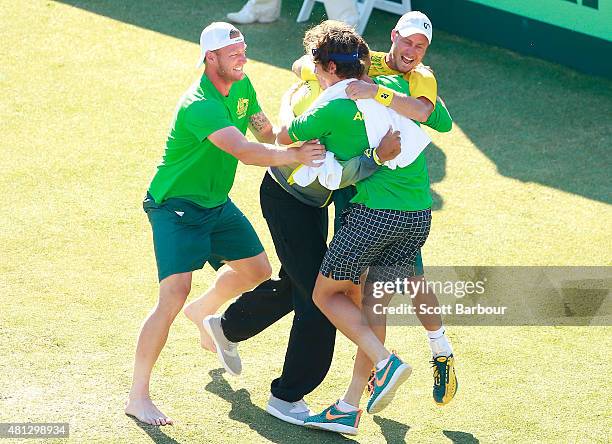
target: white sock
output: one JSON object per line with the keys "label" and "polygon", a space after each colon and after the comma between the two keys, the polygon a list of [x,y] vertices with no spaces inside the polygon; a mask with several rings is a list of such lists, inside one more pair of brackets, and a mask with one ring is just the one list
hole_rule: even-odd
{"label": "white sock", "polygon": [[348,403],[341,399],[336,403],[336,406],[340,411],[345,412],[350,412],[358,410],[358,407],[356,407]]}
{"label": "white sock", "polygon": [[381,370],[388,362],[390,357],[389,357],[385,359],[376,364],[376,368],[377,370]]}
{"label": "white sock", "polygon": [[441,326],[438,330],[432,331],[426,330],[427,334],[430,340],[439,338],[445,334],[445,330],[444,326]]}
{"label": "white sock", "polygon": [[452,348],[448,339],[445,334],[445,330],[443,326],[441,328],[435,331],[426,331],[429,338],[429,344],[434,358],[440,356],[449,356],[453,353]]}

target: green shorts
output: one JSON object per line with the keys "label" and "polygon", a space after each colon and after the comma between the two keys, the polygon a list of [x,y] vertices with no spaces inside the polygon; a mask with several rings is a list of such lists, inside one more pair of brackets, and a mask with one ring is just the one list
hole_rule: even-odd
{"label": "green shorts", "polygon": [[201,269],[207,261],[216,271],[226,262],[255,256],[265,251],[254,229],[246,217],[229,199],[225,204],[212,208],[204,208],[188,200],[179,198],[170,198],[158,205],[148,192],[142,206],[151,222],[159,282],[170,275]]}

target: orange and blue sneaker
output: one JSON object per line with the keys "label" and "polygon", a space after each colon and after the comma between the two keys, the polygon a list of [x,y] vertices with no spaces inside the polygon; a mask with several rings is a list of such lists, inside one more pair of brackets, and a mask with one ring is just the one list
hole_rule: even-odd
{"label": "orange and blue sneaker", "polygon": [[303,425],[306,427],[334,432],[351,435],[357,435],[360,418],[362,413],[361,409],[353,411],[345,412],[338,409],[336,402],[319,414],[311,416],[305,419]]}
{"label": "orange and blue sneaker", "polygon": [[373,389],[366,409],[368,413],[372,414],[377,413],[384,409],[392,400],[397,390],[401,384],[407,380],[410,375],[412,370],[411,366],[405,363],[394,354],[391,354],[386,365],[381,369],[376,371],[373,383]]}
{"label": "orange and blue sneaker", "polygon": [[451,353],[448,357],[444,356],[439,356],[430,361],[432,365],[433,369],[434,384],[433,387],[433,398],[437,405],[444,405],[450,402],[455,395],[458,388],[458,383],[455,371],[454,362],[454,358]]}

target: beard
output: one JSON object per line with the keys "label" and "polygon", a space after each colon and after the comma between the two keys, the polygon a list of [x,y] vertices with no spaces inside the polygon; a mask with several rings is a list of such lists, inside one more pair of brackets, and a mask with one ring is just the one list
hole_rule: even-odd
{"label": "beard", "polygon": [[236,67],[220,63],[218,68],[217,73],[219,77],[226,81],[232,82],[240,80],[244,77],[244,71],[237,71],[233,69]]}

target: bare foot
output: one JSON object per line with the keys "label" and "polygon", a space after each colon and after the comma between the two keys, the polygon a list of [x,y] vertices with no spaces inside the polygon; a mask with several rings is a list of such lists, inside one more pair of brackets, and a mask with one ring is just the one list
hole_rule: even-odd
{"label": "bare foot", "polygon": [[140,421],[148,424],[161,426],[174,424],[173,420],[161,412],[153,403],[149,397],[144,398],[129,399],[124,410],[126,414],[134,417]]}
{"label": "bare foot", "polygon": [[197,327],[200,333],[201,347],[216,354],[216,349],[213,341],[205,330],[203,326],[203,319],[211,313],[201,313],[201,310],[198,310],[192,303],[187,305],[186,305],[183,311],[187,318],[193,322]]}

